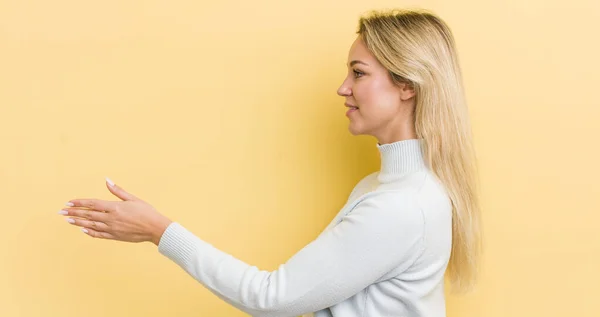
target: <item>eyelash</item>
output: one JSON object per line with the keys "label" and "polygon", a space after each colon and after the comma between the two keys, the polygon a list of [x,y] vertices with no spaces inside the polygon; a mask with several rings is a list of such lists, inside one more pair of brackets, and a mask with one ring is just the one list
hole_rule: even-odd
{"label": "eyelash", "polygon": [[353,72],[356,78],[358,74],[364,75],[365,74],[361,72],[356,70],[353,70]]}

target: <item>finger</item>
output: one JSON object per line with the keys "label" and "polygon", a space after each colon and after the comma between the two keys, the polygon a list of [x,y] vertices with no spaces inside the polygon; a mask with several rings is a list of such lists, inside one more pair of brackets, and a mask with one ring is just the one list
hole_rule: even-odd
{"label": "finger", "polygon": [[67,216],[71,216],[75,217],[84,218],[89,220],[105,222],[110,219],[108,214],[100,211],[94,210],[83,209],[73,208],[65,208],[60,211],[59,214]]}
{"label": "finger", "polygon": [[75,199],[70,201],[66,203],[67,206],[74,207],[84,207],[93,210],[100,211],[115,212],[116,208],[118,202],[112,201],[108,201],[96,199]]}
{"label": "finger", "polygon": [[67,218],[67,222],[68,222],[73,225],[85,228],[90,228],[94,230],[99,231],[106,232],[110,230],[109,226],[104,223],[101,222],[75,218]]}
{"label": "finger", "polygon": [[115,240],[115,237],[111,234],[107,232],[98,231],[91,228],[82,228],[82,231],[86,234],[94,238],[104,239],[108,239]]}
{"label": "finger", "polygon": [[108,178],[106,178],[106,183],[107,187],[112,194],[121,199],[124,201],[130,201],[139,200],[138,198],[131,194],[127,192],[123,189],[117,185]]}

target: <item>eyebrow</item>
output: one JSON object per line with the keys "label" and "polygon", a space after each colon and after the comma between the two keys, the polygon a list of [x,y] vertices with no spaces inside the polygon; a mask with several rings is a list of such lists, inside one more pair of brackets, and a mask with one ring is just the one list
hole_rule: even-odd
{"label": "eyebrow", "polygon": [[355,66],[353,65],[360,63],[358,64],[362,64],[368,66],[369,66],[368,64],[359,60],[354,60],[350,62],[349,65],[350,67]]}

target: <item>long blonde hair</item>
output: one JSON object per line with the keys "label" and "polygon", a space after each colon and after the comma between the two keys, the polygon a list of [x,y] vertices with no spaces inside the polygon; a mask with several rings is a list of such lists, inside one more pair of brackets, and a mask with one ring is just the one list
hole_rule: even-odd
{"label": "long blonde hair", "polygon": [[450,29],[444,21],[434,14],[422,9],[389,9],[391,10],[371,11],[360,18],[358,33],[370,51],[389,72],[394,82],[413,84],[416,94],[414,118],[417,137],[424,140],[424,156],[431,170],[445,186],[452,204],[452,248],[447,273],[454,291],[470,291],[475,283],[481,251],[480,207],[478,191],[478,176],[476,159],[468,110],[463,86],[461,70],[455,48],[455,41]]}

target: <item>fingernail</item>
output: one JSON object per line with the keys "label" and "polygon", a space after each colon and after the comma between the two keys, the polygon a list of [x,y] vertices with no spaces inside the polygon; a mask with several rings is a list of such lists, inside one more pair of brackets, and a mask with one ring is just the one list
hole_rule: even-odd
{"label": "fingernail", "polygon": [[107,183],[111,186],[111,187],[115,185],[115,183],[107,177],[106,178]]}
{"label": "fingernail", "polygon": [[75,223],[75,220],[70,218],[67,218],[67,222],[71,223]]}
{"label": "fingernail", "polygon": [[73,203],[69,202],[68,202],[64,205],[71,207],[75,206],[74,205]]}
{"label": "fingernail", "polygon": [[88,233],[88,230],[84,228],[80,229],[85,233]]}
{"label": "fingernail", "polygon": [[58,214],[63,215],[68,215],[68,212],[64,210],[60,210],[58,213]]}

